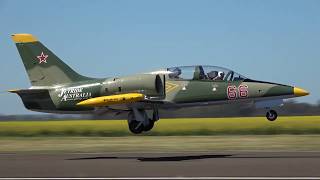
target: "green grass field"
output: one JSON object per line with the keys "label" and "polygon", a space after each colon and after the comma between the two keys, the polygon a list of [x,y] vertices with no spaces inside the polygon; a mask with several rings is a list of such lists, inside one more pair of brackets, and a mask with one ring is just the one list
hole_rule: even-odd
{"label": "green grass field", "polygon": [[[191,136],[195,135],[199,136],[204,135],[256,135],[299,134],[320,134],[320,116],[301,116],[299,117],[281,117],[277,120],[273,122],[269,122],[264,117],[252,118],[213,118],[191,119],[162,119],[156,123],[155,127],[151,132],[145,133],[142,135],[157,136],[178,136],[187,135]],[[11,121],[0,122],[0,136],[5,137],[26,137],[49,136],[131,136],[127,126],[127,121],[123,120],[83,120],[75,121],[67,120],[65,121]]]}

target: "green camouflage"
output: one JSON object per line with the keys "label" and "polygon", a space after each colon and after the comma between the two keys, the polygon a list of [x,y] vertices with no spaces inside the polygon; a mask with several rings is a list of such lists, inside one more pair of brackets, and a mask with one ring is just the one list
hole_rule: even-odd
{"label": "green camouflage", "polygon": [[[86,107],[76,106],[76,104],[84,100],[91,98],[116,94],[135,92],[143,93],[147,96],[153,96],[153,100],[148,100],[149,103],[154,101],[156,103],[163,102],[167,104],[178,104],[204,102],[219,101],[225,101],[229,102],[246,99],[250,99],[267,97],[294,96],[293,87],[284,85],[264,82],[244,82],[244,80],[234,81],[220,80],[214,81],[206,79],[201,79],[200,73],[202,66],[194,66],[194,74],[193,78],[188,80],[174,79],[170,78],[167,74],[153,75],[155,74],[140,74],[131,76],[100,79],[91,78],[80,75],[62,61],[39,41],[31,42],[16,43],[19,52],[31,83],[32,88],[27,91],[16,91],[26,103],[25,104],[28,109],[43,111],[89,111],[94,109],[91,107]],[[240,86],[247,86],[247,97],[236,97],[232,99],[228,98],[228,86],[233,86],[237,88]],[[155,82],[156,78],[160,78],[160,82]],[[44,96],[46,100],[41,100]]]}
{"label": "green camouflage", "polygon": [[[60,113],[94,113],[102,109],[114,112],[129,112],[128,118],[129,128],[133,133],[139,133],[152,129],[154,122],[159,119],[158,112],[158,108],[177,108],[187,106],[193,106],[224,103],[233,103],[237,101],[244,102],[255,102],[257,107],[270,108],[281,105],[283,99],[307,95],[310,94],[302,89],[280,84],[252,80],[227,69],[213,66],[200,66],[202,65],[166,68],[159,71],[122,77],[105,78],[99,79],[86,77],[79,74],[73,70],[63,62],[53,53],[31,35],[29,34],[18,34],[13,37],[30,80],[32,87],[28,89],[9,91],[18,94],[21,98],[26,108],[34,111]],[[130,95],[130,93],[137,93],[144,96],[144,100],[135,101],[130,103],[119,104],[102,107],[82,106],[78,105],[87,100],[99,99],[99,97],[109,97],[123,94]],[[267,112],[267,118],[270,120],[275,120],[277,116],[276,112],[272,110]],[[153,114],[150,120],[147,110],[152,110]]]}
{"label": "green camouflage", "polygon": [[[30,80],[32,86],[50,86],[60,84],[71,83],[81,81],[91,80],[92,78],[85,77],[80,75],[73,70],[63,62],[53,53],[48,49],[40,42],[36,41],[37,42],[20,43],[16,43],[16,45],[24,65]],[[40,59],[42,54],[43,56],[42,61],[37,58],[38,56]]]}
{"label": "green camouflage", "polygon": [[[227,96],[227,86],[234,86],[239,87],[240,85],[244,85],[248,87],[248,97],[245,99],[259,98],[268,97],[287,96],[294,95],[293,88],[289,86],[270,83],[250,82],[245,82],[241,81],[231,82],[222,81],[218,82],[206,81],[197,81],[193,80],[187,81],[182,81],[168,81],[167,85],[171,86],[175,86],[174,88],[169,90],[166,94],[167,95],[166,100],[172,102],[177,103],[209,101],[218,101],[229,100]],[[237,98],[233,100],[238,100],[243,98]]]}

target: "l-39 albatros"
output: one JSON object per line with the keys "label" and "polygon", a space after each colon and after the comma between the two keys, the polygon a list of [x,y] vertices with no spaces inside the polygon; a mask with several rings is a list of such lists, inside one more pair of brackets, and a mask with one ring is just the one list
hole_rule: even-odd
{"label": "l-39 albatros", "polygon": [[152,72],[121,77],[101,78],[92,78],[83,76],[77,73],[58,58],[53,52],[48,49],[31,34],[13,34],[12,38],[16,45],[30,80],[32,86],[28,89],[11,90],[10,92],[18,94],[21,98],[26,108],[33,111],[53,113],[128,113],[128,125],[131,132],[137,134],[151,130],[155,122],[159,120],[159,116],[158,109],[163,108],[171,109],[194,106],[202,106],[216,104],[247,103],[251,103],[258,108],[266,108],[266,116],[268,120],[273,121],[277,118],[277,112],[271,108],[283,105],[283,99],[309,95],[307,91],[299,88],[281,84],[254,80],[241,75],[229,69],[213,66],[207,66],[199,65],[164,68],[157,71]]}

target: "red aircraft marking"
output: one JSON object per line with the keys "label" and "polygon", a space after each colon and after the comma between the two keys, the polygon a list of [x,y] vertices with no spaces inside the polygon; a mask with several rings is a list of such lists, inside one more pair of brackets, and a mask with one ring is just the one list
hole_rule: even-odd
{"label": "red aircraft marking", "polygon": [[39,59],[39,64],[44,63],[42,62],[47,63],[47,61],[48,55],[46,55],[42,52],[40,53],[42,54],[36,57]]}

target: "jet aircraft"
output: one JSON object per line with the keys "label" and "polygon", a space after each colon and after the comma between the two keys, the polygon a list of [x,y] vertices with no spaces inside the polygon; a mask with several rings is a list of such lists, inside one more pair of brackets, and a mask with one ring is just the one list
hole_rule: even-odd
{"label": "jet aircraft", "polygon": [[163,68],[157,71],[121,77],[97,78],[86,77],[79,74],[72,69],[56,56],[53,52],[48,49],[31,34],[13,34],[12,38],[16,45],[31,83],[31,87],[26,89],[9,90],[9,92],[18,94],[27,109],[34,111],[52,113],[127,113],[129,130],[135,134],[139,134],[143,132],[150,131],[154,126],[155,122],[159,120],[159,108],[168,108],[172,109],[195,106],[203,106],[217,104],[246,103],[251,103],[257,107],[266,109],[266,116],[268,120],[273,121],[278,117],[277,113],[274,108],[282,105],[284,99],[308,95],[310,93],[300,88],[290,86],[276,83],[253,80],[228,69],[220,67],[200,65]]}

